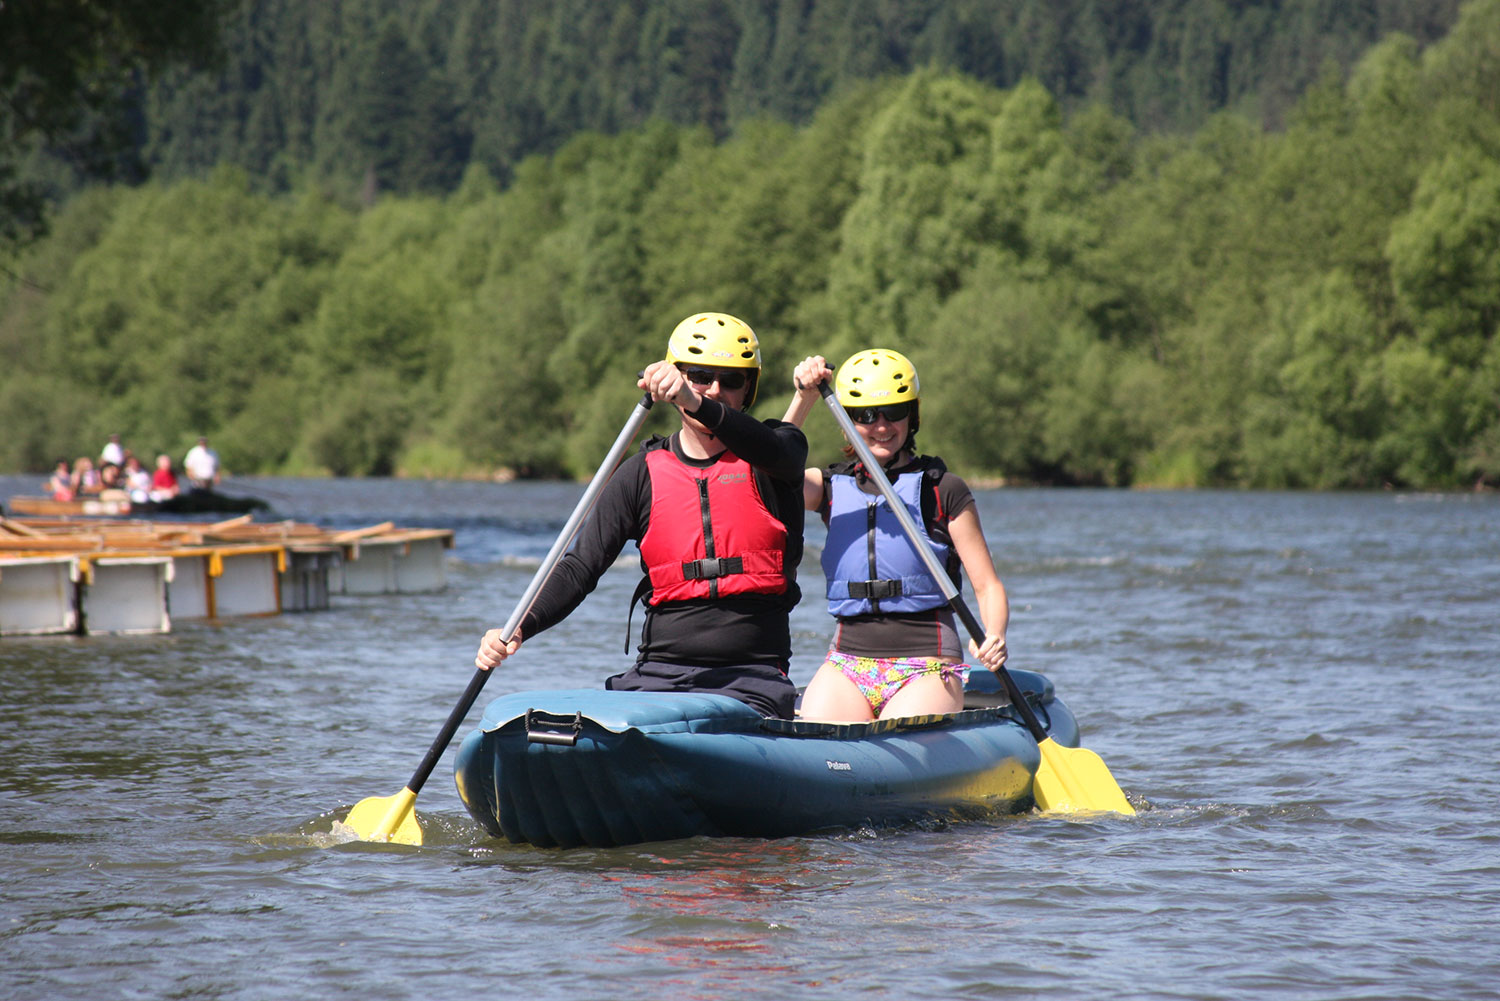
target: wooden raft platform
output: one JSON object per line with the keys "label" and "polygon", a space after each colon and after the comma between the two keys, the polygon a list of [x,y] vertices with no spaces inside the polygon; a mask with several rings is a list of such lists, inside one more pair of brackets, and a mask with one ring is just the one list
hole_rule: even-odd
{"label": "wooden raft platform", "polygon": [[330,594],[365,595],[440,591],[446,584],[443,550],[453,547],[452,530],[400,528],[391,522],[339,532],[291,521],[257,523],[245,515],[214,523],[92,519],[0,518],[0,635],[66,633],[168,633],[172,622],[328,609]]}

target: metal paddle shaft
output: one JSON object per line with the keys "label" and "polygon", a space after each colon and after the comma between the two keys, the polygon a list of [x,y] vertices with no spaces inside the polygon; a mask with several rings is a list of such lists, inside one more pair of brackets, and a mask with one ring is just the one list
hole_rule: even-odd
{"label": "metal paddle shaft", "polygon": [[[364,839],[389,840],[399,830],[403,836],[393,839],[420,845],[420,831],[411,817],[413,801],[441,758],[493,671],[477,668],[463,695],[452,711],[403,791],[395,797],[362,801],[350,813],[346,823]],[[599,495],[649,414],[654,401],[648,392],[636,406],[502,629],[502,640],[509,642],[577,532],[589,515]],[[369,832],[359,829],[373,819],[375,823]]]}
{"label": "metal paddle shaft", "polygon": [[[569,518],[530,582],[502,629],[502,640],[509,642],[576,534],[590,513],[599,495],[648,415],[654,401],[647,393],[633,411]],[[439,760],[493,670],[477,669],[462,698],[456,706],[407,786],[413,792],[418,792]]]}
{"label": "metal paddle shaft", "polygon": [[[1042,762],[1034,783],[1036,800],[1043,808],[1111,810],[1132,815],[1134,811],[1098,756],[1083,749],[1061,748],[1044,729],[1003,663],[995,670],[1007,694],[1042,751]],[[935,578],[946,600],[965,625],[977,645],[984,644],[985,628],[964,602],[959,591],[928,545],[910,514],[844,408],[838,403],[834,390],[826,380],[819,384],[819,392],[884,498],[931,576]],[[1078,759],[1077,767],[1070,767],[1069,755]]]}

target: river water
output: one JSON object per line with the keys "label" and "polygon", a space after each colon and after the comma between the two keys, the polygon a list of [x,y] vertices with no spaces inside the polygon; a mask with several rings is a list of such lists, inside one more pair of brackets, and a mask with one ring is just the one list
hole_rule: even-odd
{"label": "river water", "polygon": [[[576,485],[248,479],[228,486],[272,499],[276,516],[350,527],[385,520],[457,530],[444,593],[336,599],[330,611],[191,626],[162,637],[0,638],[0,995],[9,998],[450,998],[516,992],[534,999],[822,997],[1300,999],[1494,999],[1500,974],[1500,670],[1500,496],[1009,490],[979,492],[981,515],[1013,603],[1012,664],[1049,674],[1141,815],[1077,820],[1032,815],[946,826],[765,841],[697,839],[608,850],[544,850],[486,839],[456,799],[447,757],[417,799],[429,836],[422,849],[334,841],[326,832],[354,801],[400,790],[468,681],[477,637],[506,618],[581,491]],[[532,639],[480,698],[528,688],[590,686],[626,666],[624,607],[636,575],[626,559],[567,623]],[[808,681],[830,629],[816,600],[796,610],[794,680]],[[35,478],[0,478],[0,497],[36,490]],[[811,557],[802,574],[815,594],[821,577]]]}

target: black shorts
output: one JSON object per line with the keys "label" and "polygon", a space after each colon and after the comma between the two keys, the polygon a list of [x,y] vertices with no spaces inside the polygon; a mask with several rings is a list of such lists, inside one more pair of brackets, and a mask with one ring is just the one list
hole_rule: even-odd
{"label": "black shorts", "polygon": [[794,713],[796,689],[785,673],[775,667],[755,664],[726,666],[688,666],[656,662],[643,662],[623,673],[606,679],[605,686],[608,690],[627,691],[689,692],[727,695],[742,701],[764,716],[791,719]]}

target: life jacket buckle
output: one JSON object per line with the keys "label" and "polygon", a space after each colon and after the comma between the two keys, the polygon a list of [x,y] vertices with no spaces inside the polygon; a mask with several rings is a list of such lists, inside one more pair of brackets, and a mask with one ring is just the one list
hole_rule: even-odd
{"label": "life jacket buckle", "polygon": [[902,597],[903,593],[903,581],[899,579],[878,579],[863,581],[852,581],[847,584],[850,599],[862,599],[879,600]]}
{"label": "life jacket buckle", "polygon": [[682,570],[685,580],[706,580],[730,575],[743,573],[743,558],[739,557],[721,558],[708,558],[682,563]]}

